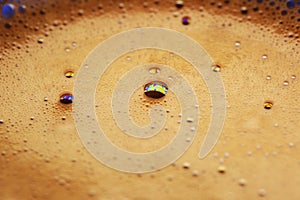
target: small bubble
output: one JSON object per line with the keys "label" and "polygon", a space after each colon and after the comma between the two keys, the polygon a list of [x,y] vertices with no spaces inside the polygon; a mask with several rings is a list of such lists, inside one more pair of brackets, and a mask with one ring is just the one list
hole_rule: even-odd
{"label": "small bubble", "polygon": [[119,3],[119,8],[122,9],[124,8],[124,3]]}
{"label": "small bubble", "polygon": [[229,158],[229,153],[227,152],[224,153],[225,158]]}
{"label": "small bubble", "polygon": [[191,20],[191,18],[187,16],[184,16],[182,19],[182,24],[185,25],[189,25]]}
{"label": "small bubble", "polygon": [[3,124],[4,122],[5,121],[1,119],[0,122],[0,124]]}
{"label": "small bubble", "polygon": [[39,38],[38,41],[39,44],[41,44],[45,41],[44,40],[43,38]]}
{"label": "small bubble", "polygon": [[292,147],[290,148],[294,147],[294,143],[293,142],[289,142],[289,147]]}
{"label": "small bubble", "polygon": [[197,170],[193,170],[192,173],[193,176],[196,177],[199,175],[199,171]]}
{"label": "small bubble", "polygon": [[262,197],[266,196],[266,190],[264,189],[259,189],[258,194],[258,195]]}
{"label": "small bubble", "polygon": [[224,165],[220,165],[218,168],[218,172],[222,174],[224,174],[226,171],[226,167]]}
{"label": "small bubble", "polygon": [[62,120],[66,120],[66,116],[62,116]]}
{"label": "small bubble", "polygon": [[264,108],[268,110],[270,110],[272,108],[273,104],[274,103],[270,101],[266,101],[264,104]]}
{"label": "small bubble", "polygon": [[266,78],[266,80],[271,80],[271,76],[269,74]]}
{"label": "small bubble", "polygon": [[239,179],[239,182],[238,182],[240,186],[245,186],[247,182],[246,181],[244,178]]}
{"label": "small bubble", "polygon": [[20,13],[22,14],[26,12],[26,5],[20,5],[18,9],[19,13]]}
{"label": "small bubble", "polygon": [[70,52],[70,48],[65,48],[65,50],[64,48],[65,52],[69,53]]}
{"label": "small bubble", "polygon": [[241,9],[241,13],[243,14],[247,14],[248,12],[248,11],[247,7],[243,6]]}
{"label": "small bubble", "polygon": [[72,71],[69,71],[65,72],[65,77],[70,78],[72,78],[74,76],[74,72]]}
{"label": "small bubble", "polygon": [[156,67],[152,67],[154,68],[150,68],[149,71],[150,74],[156,74],[160,72],[160,69]]}
{"label": "small bubble", "polygon": [[283,84],[284,86],[288,86],[289,84],[289,82],[288,81],[284,81]]}
{"label": "small bubble", "polygon": [[84,10],[80,9],[78,11],[78,15],[81,16],[84,14]]}
{"label": "small bubble", "polygon": [[296,79],[296,77],[297,76],[293,75],[292,74],[291,79],[295,80],[293,79]]}
{"label": "small bubble", "polygon": [[267,55],[262,55],[262,59],[264,60],[268,58]]}
{"label": "small bubble", "polygon": [[241,43],[238,41],[236,41],[235,44],[236,47],[240,47]]}
{"label": "small bubble", "polygon": [[185,120],[189,123],[191,123],[195,120],[192,118],[188,118]]}
{"label": "small bubble", "polygon": [[96,195],[97,194],[96,191],[91,189],[91,190],[88,191],[88,195],[92,197]]}
{"label": "small bubble", "polygon": [[212,68],[212,70],[215,72],[220,72],[221,70],[221,66],[220,66],[216,64],[217,65],[213,65]]}
{"label": "small bubble", "polygon": [[182,0],[177,0],[175,6],[178,8],[182,8],[184,5],[184,1]]}
{"label": "small bubble", "polygon": [[60,102],[64,104],[71,104],[73,102],[73,98],[74,99],[72,94],[68,93],[61,95],[60,98]]}
{"label": "small bubble", "polygon": [[45,96],[44,101],[47,102],[48,100],[47,96],[46,98]]}
{"label": "small bubble", "polygon": [[76,47],[77,45],[77,43],[76,42],[72,42],[72,47]]}
{"label": "small bubble", "polygon": [[184,162],[183,165],[184,170],[185,169],[189,169],[190,167],[190,163],[188,162]]}

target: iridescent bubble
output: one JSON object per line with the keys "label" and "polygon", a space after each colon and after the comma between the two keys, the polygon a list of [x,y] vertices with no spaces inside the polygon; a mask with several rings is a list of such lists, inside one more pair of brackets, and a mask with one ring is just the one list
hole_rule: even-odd
{"label": "iridescent bubble", "polygon": [[144,89],[144,93],[147,97],[155,99],[158,99],[163,97],[167,94],[168,88],[166,84],[160,81],[154,81],[145,85]]}
{"label": "iridescent bubble", "polygon": [[182,19],[182,24],[185,25],[189,25],[191,20],[191,18],[187,16],[184,16]]}
{"label": "iridescent bubble", "polygon": [[9,3],[5,4],[4,5],[2,8],[2,16],[5,18],[10,18],[14,16],[15,12],[15,6],[12,4],[7,4]]}
{"label": "iridescent bubble", "polygon": [[64,104],[71,104],[72,103],[74,98],[72,94],[68,93],[66,93],[60,96],[60,102]]}
{"label": "iridescent bubble", "polygon": [[291,9],[295,7],[295,1],[293,0],[287,0],[286,6],[290,9]]}
{"label": "iridescent bubble", "polygon": [[22,14],[26,12],[26,6],[25,5],[21,5],[21,7],[20,5],[18,9],[19,13],[21,13]]}

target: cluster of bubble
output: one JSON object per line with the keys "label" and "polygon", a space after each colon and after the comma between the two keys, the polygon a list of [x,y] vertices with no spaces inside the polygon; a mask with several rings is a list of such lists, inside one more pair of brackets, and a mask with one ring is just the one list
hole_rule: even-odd
{"label": "cluster of bubble", "polygon": [[[15,13],[16,13],[16,9],[15,5],[10,3],[5,3],[7,4],[4,4],[2,8],[2,12],[1,13],[3,18],[8,19],[14,17]],[[24,14],[26,11],[26,5],[19,5],[18,10],[18,11],[20,14]]]}

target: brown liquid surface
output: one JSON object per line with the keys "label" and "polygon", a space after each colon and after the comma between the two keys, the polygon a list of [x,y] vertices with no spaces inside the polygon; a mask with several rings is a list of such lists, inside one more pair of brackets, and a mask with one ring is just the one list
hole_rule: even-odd
{"label": "brown liquid surface", "polygon": [[[64,12],[56,13],[50,3],[46,4],[46,15],[25,17],[23,23],[33,24],[38,22],[40,27],[47,27],[34,31],[27,27],[23,33],[21,26],[4,29],[1,39],[0,82],[1,87],[0,102],[0,118],[3,122],[0,126],[0,195],[2,199],[92,199],[284,199],[299,199],[300,166],[299,115],[299,103],[300,87],[299,50],[297,38],[297,24],[289,19],[284,21],[283,26],[277,27],[273,22],[280,20],[280,14],[272,18],[270,8],[261,14],[250,11],[247,16],[239,13],[243,2],[226,4],[220,8],[211,2],[199,3],[185,1],[183,9],[176,8],[173,1],[161,1],[157,4],[151,0],[147,4],[131,2],[124,2],[124,8],[117,3],[104,3],[100,10],[97,2],[67,4],[52,2]],[[161,105],[170,111],[167,115],[166,128],[156,136],[147,140],[141,140],[125,135],[118,128],[112,117],[110,100],[113,89],[119,78],[130,69],[148,62],[169,65],[185,77],[195,90],[200,107],[200,127],[191,146],[176,163],[158,171],[139,175],[120,172],[107,167],[92,157],[84,147],[79,139],[72,115],[72,105],[61,104],[58,99],[63,92],[72,92],[78,71],[88,53],[97,45],[111,36],[120,32],[139,27],[161,27],[178,31],[196,40],[221,67],[220,73],[225,86],[227,102],[226,120],[221,137],[212,152],[202,161],[197,156],[210,122],[211,112],[209,93],[204,80],[188,62],[176,55],[171,57],[169,52],[154,49],[131,52],[117,59],[104,74],[97,87],[95,102],[97,106],[97,117],[107,136],[116,145],[131,152],[149,152],[168,144],[178,129],[179,102],[171,91],[162,101],[154,101],[144,98],[142,88],[135,91],[129,103],[131,117],[139,125],[149,124],[148,110],[154,105]],[[185,27],[181,22],[182,16],[189,16],[192,22]],[[73,78],[65,78],[64,73],[68,70],[76,72]],[[263,109],[265,101],[272,101],[273,107],[269,110]],[[61,23],[50,31],[53,20],[57,20]],[[286,29],[295,31],[292,38],[287,37]],[[77,16],[80,9],[84,11],[83,16]],[[187,170],[184,166],[185,162],[191,163]],[[220,174],[220,166],[225,168],[225,172]],[[259,4],[260,8],[266,8],[265,4]],[[15,24],[16,19],[11,19],[10,23]],[[63,25],[63,20],[68,20],[67,25]],[[43,39],[43,43],[38,43],[38,39]],[[294,28],[289,28],[292,23]]]}

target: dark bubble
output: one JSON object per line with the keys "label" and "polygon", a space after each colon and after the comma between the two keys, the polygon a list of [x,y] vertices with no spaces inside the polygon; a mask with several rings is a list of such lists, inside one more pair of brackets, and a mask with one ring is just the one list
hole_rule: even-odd
{"label": "dark bubble", "polygon": [[294,0],[288,0],[286,4],[286,6],[290,9],[291,9],[295,7],[295,3]]}
{"label": "dark bubble", "polygon": [[24,14],[26,11],[26,6],[25,5],[21,5],[21,7],[20,5],[18,9],[19,13]]}
{"label": "dark bubble", "polygon": [[184,16],[182,19],[182,24],[185,25],[189,25],[191,20],[191,18],[187,16]]}
{"label": "dark bubble", "polygon": [[60,102],[64,104],[71,104],[72,103],[74,98],[72,94],[68,93],[66,93],[60,96]]}

